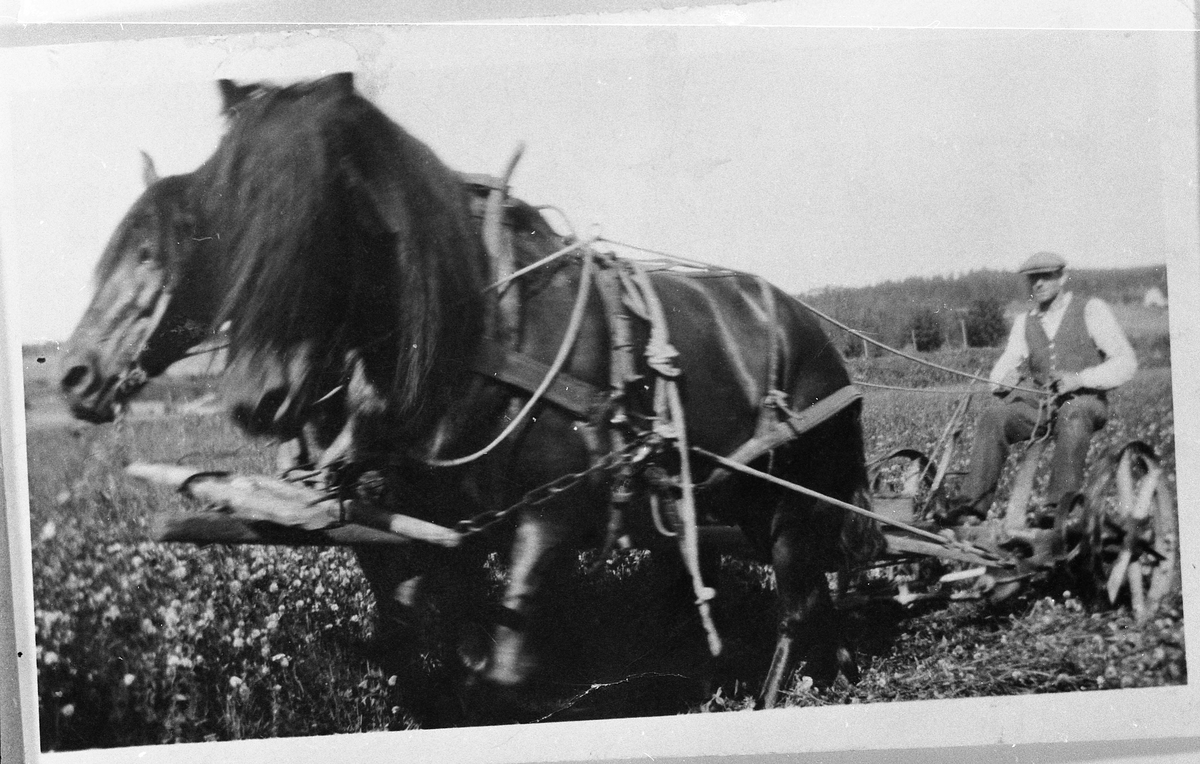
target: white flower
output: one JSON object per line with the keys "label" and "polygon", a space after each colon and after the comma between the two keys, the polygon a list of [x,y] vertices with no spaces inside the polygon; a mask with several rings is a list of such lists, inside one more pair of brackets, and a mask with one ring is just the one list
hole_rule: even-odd
{"label": "white flower", "polygon": [[230,686],[235,689],[242,685],[243,681],[241,677],[235,675],[235,676],[230,677],[229,682]]}
{"label": "white flower", "polygon": [[130,686],[135,680],[135,675],[126,673],[124,676],[122,681],[125,686]]}
{"label": "white flower", "polygon": [[43,657],[43,663],[48,666],[52,665],[58,662],[58,656],[55,652],[51,651],[47,651]]}
{"label": "white flower", "polygon": [[74,704],[67,704],[61,708],[61,714],[65,717],[70,717],[74,715],[75,709]]}

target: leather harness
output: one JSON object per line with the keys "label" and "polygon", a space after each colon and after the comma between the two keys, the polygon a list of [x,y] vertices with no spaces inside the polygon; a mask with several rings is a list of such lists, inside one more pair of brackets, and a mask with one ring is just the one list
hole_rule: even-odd
{"label": "leather harness", "polygon": [[[634,351],[646,352],[647,348],[635,348],[634,323],[640,321],[650,324],[650,346],[658,336],[665,336],[665,325],[661,326],[661,311],[650,310],[647,302],[658,300],[646,270],[611,254],[589,252],[599,263],[596,280],[610,334],[610,375],[608,391],[560,370],[543,396],[546,401],[584,422],[591,422],[603,410],[614,423],[626,421],[625,392],[628,385],[640,378]],[[745,465],[794,440],[862,399],[862,392],[851,383],[798,411],[789,406],[784,393],[775,388],[782,344],[772,291],[764,280],[759,280],[765,315],[764,322],[771,335],[768,363],[768,392],[761,406],[755,434],[727,457]],[[550,367],[515,348],[520,321],[519,288],[510,288],[500,296],[492,322],[492,336],[483,341],[471,366],[475,373],[529,394],[543,383]],[[471,194],[473,215],[482,219],[482,238],[490,260],[493,279],[499,279],[514,272],[513,229],[508,222],[507,178],[476,174],[460,175]],[[719,467],[703,482],[706,488],[728,477],[731,471]],[[649,362],[654,366],[652,347]]]}

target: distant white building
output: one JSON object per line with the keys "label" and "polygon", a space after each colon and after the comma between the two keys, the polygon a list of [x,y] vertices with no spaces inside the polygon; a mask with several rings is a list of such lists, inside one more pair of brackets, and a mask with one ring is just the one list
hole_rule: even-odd
{"label": "distant white building", "polygon": [[1146,291],[1143,300],[1143,306],[1150,307],[1165,308],[1169,305],[1167,299],[1159,287],[1152,287]]}

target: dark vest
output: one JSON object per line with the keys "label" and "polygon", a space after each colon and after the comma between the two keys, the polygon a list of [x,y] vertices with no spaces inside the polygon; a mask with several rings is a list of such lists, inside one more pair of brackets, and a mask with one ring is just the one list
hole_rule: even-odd
{"label": "dark vest", "polygon": [[1104,359],[1088,333],[1085,320],[1085,307],[1087,299],[1074,294],[1053,340],[1048,337],[1039,318],[1034,313],[1027,316],[1025,327],[1025,336],[1029,352],[1028,361],[1030,375],[1038,386],[1047,387],[1055,375],[1077,372],[1095,365]]}

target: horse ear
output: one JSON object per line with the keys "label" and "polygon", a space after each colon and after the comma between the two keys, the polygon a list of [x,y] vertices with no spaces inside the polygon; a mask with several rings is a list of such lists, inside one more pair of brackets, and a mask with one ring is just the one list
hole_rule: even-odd
{"label": "horse ear", "polygon": [[321,84],[327,84],[340,94],[350,94],[354,92],[354,72],[340,72],[321,79]]}
{"label": "horse ear", "polygon": [[143,180],[146,186],[149,187],[158,181],[160,177],[155,167],[153,159],[146,151],[142,150],[141,154],[143,161]]}
{"label": "horse ear", "polygon": [[243,86],[238,84],[231,80],[225,79],[218,80],[219,89],[222,97],[222,113],[227,114],[258,89],[256,85],[249,85]]}

